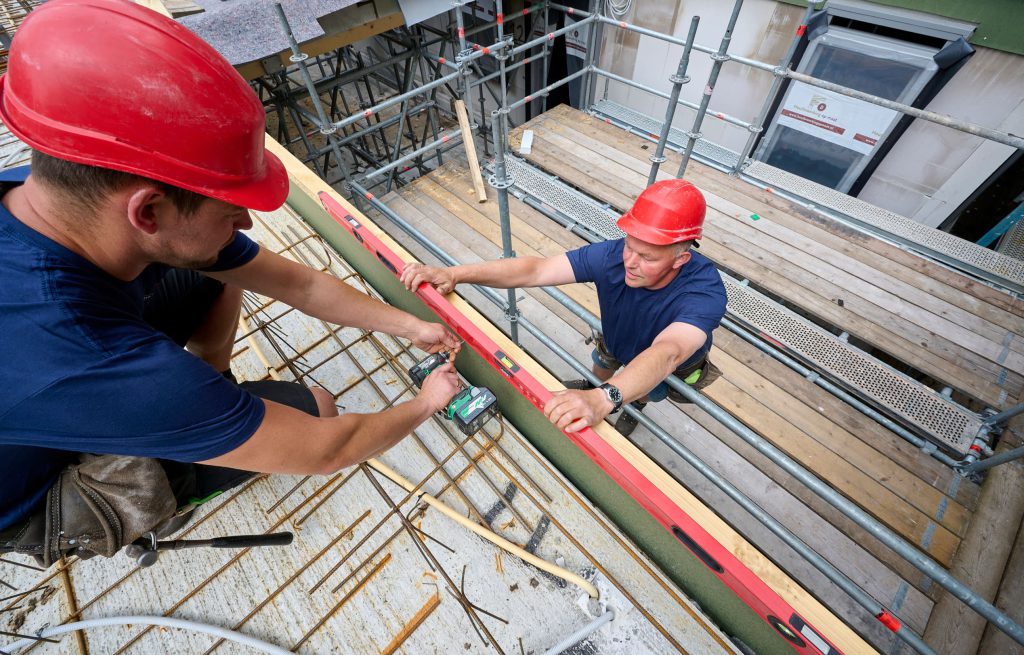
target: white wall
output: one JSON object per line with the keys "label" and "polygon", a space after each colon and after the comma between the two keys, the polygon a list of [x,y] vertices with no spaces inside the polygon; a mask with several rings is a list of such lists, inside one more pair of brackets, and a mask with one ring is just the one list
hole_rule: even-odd
{"label": "white wall", "polygon": [[[859,196],[863,199],[932,226],[937,226],[953,211],[1012,154],[1013,148],[922,120],[916,120],[885,158]],[[979,47],[975,54],[926,108],[980,125],[1018,134],[1024,133],[1024,57]]]}
{"label": "white wall", "polygon": [[[773,0],[749,0],[743,5],[729,48],[729,53],[776,64],[784,55],[803,12],[801,8],[778,3]],[[684,48],[647,36],[629,39],[617,28],[605,27],[606,42],[602,68],[611,65],[612,71],[646,85],[667,92],[672,88],[668,78],[675,73]],[[732,3],[718,0],[687,0],[679,3],[657,0],[636,0],[630,22],[685,40],[693,15],[701,16],[695,43],[717,50],[729,19]],[[728,61],[722,68],[709,107],[709,113],[721,112],[746,121],[756,119],[772,81],[772,74]],[[608,98],[659,118],[664,118],[667,100],[613,81],[609,85]],[[682,87],[681,99],[699,105],[713,62],[706,53],[693,51],[688,69],[692,81]],[[704,121],[701,131],[705,138],[733,150],[741,150],[749,133],[743,128],[725,123],[709,115]],[[696,112],[681,106],[676,112],[674,126],[689,130]]]}

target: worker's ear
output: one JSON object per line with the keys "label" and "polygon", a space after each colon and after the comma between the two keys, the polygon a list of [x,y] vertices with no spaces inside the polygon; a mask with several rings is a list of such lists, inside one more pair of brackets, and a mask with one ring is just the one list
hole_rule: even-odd
{"label": "worker's ear", "polygon": [[126,209],[128,218],[132,226],[149,235],[155,234],[159,227],[161,215],[166,209],[166,193],[154,186],[148,185],[142,185],[129,192]]}
{"label": "worker's ear", "polygon": [[673,262],[673,268],[676,269],[680,268],[684,265],[689,262],[692,256],[690,251],[691,250],[687,249],[676,256]]}

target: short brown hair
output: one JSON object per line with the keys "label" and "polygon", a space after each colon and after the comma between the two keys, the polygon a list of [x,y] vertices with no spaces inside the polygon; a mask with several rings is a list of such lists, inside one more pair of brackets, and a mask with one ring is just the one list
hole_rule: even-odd
{"label": "short brown hair", "polygon": [[193,215],[207,197],[197,193],[169,184],[133,174],[106,168],[76,163],[48,155],[33,149],[31,157],[31,175],[49,186],[65,193],[86,208],[94,211],[98,210],[107,195],[120,190],[135,182],[144,182],[155,185],[164,192],[178,211],[185,215]]}

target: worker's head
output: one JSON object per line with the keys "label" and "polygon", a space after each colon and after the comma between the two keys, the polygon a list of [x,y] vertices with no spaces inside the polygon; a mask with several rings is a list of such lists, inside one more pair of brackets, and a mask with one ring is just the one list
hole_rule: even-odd
{"label": "worker's head", "polygon": [[[7,72],[0,80],[0,117],[13,133],[39,153],[85,167],[98,167],[152,181],[184,192],[172,192],[186,210],[190,207],[189,193],[233,206],[269,211],[282,205],[288,193],[288,177],[280,161],[264,148],[265,113],[253,91],[222,56],[186,28],[168,18],[127,0],[52,0],[29,14],[11,43]],[[137,179],[114,175],[113,181]]]}
{"label": "worker's head", "polygon": [[691,258],[690,248],[702,235],[702,228],[706,211],[706,202],[700,191],[689,182],[673,179],[654,183],[640,194],[629,211],[620,218],[617,225],[626,235],[623,257],[625,268],[625,283],[632,287],[657,289],[667,285]]}

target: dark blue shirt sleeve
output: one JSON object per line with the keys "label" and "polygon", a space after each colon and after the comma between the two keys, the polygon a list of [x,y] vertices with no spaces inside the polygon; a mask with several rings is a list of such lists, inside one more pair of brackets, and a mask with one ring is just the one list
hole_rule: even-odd
{"label": "dark blue shirt sleeve", "polygon": [[719,273],[714,268],[710,268],[708,274],[717,278],[705,284],[703,290],[688,294],[685,303],[681,304],[673,322],[679,322],[693,325],[701,329],[710,337],[711,333],[718,327],[726,311],[727,297]]}
{"label": "dark blue shirt sleeve", "polygon": [[6,443],[94,453],[166,458],[179,461],[202,461],[230,452],[251,437],[262,422],[266,410],[263,402],[225,379],[204,362],[183,350],[163,336],[156,336],[130,351],[115,354],[84,370],[73,371],[12,408],[3,418]]}
{"label": "dark blue shirt sleeve", "polygon": [[620,244],[620,240],[611,240],[587,245],[566,253],[574,272],[576,283],[600,281],[604,276],[607,268],[605,261],[611,251]]}
{"label": "dark blue shirt sleeve", "polygon": [[254,259],[259,251],[259,245],[240,232],[236,232],[234,240],[220,252],[217,261],[211,266],[200,270],[211,272],[230,270],[248,263]]}

